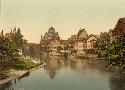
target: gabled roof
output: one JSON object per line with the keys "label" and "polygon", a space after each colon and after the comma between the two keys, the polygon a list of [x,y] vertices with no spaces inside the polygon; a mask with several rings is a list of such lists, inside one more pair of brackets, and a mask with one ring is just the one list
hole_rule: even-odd
{"label": "gabled roof", "polygon": [[125,32],[125,17],[121,18],[120,18],[117,23],[112,33],[113,36],[118,35],[123,35]]}
{"label": "gabled roof", "polygon": [[87,41],[90,37],[94,36],[96,38],[100,37],[99,36],[99,35],[90,34],[87,39]]}
{"label": "gabled roof", "polygon": [[82,34],[81,33],[85,31],[86,33],[85,29],[81,29],[81,31],[80,29],[77,35],[78,37]]}

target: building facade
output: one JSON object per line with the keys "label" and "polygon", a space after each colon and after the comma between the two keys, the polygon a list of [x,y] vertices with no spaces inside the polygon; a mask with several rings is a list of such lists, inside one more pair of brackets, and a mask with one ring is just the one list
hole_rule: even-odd
{"label": "building facade", "polygon": [[53,56],[58,55],[59,55],[58,50],[59,45],[60,47],[60,38],[58,32],[55,32],[55,29],[52,27],[50,27],[48,31],[48,33],[47,31],[43,37],[42,36],[41,34],[41,38],[40,45],[41,55],[44,53],[46,53],[50,55],[55,55]]}
{"label": "building facade", "polygon": [[95,44],[97,40],[97,36],[92,34],[90,35],[89,36],[87,40],[87,49],[93,49]]}

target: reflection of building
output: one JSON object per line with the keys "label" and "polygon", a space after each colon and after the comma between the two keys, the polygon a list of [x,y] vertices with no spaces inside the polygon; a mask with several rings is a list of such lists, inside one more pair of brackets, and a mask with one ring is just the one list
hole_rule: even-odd
{"label": "reflection of building", "polygon": [[45,68],[47,72],[49,75],[50,79],[54,79],[58,70],[60,69],[61,65],[61,61],[57,58],[53,58],[55,57],[51,58],[50,59],[46,61],[46,65]]}

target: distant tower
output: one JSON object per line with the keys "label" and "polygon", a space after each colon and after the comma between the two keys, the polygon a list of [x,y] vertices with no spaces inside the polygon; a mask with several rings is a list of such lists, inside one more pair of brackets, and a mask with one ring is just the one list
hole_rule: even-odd
{"label": "distant tower", "polygon": [[81,26],[80,29],[81,31]]}
{"label": "distant tower", "polygon": [[16,31],[16,27],[14,27],[14,30],[13,32],[15,35]]}
{"label": "distant tower", "polygon": [[1,31],[2,37],[4,36],[3,31],[4,30]]}
{"label": "distant tower", "polygon": [[13,33],[12,28],[10,33]]}
{"label": "distant tower", "polygon": [[43,38],[41,34],[41,36],[41,41]]}

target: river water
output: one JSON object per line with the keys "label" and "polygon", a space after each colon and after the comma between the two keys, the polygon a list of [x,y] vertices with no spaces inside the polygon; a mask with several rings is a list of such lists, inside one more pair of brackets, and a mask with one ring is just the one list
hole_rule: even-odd
{"label": "river water", "polygon": [[112,68],[105,68],[105,64],[104,61],[100,60],[90,60],[72,59],[68,59],[53,57],[54,58],[49,58],[44,60],[45,64],[45,66],[30,73],[31,74],[20,78],[18,78],[0,86],[0,90],[125,90],[125,74],[116,72],[116,70]]}

